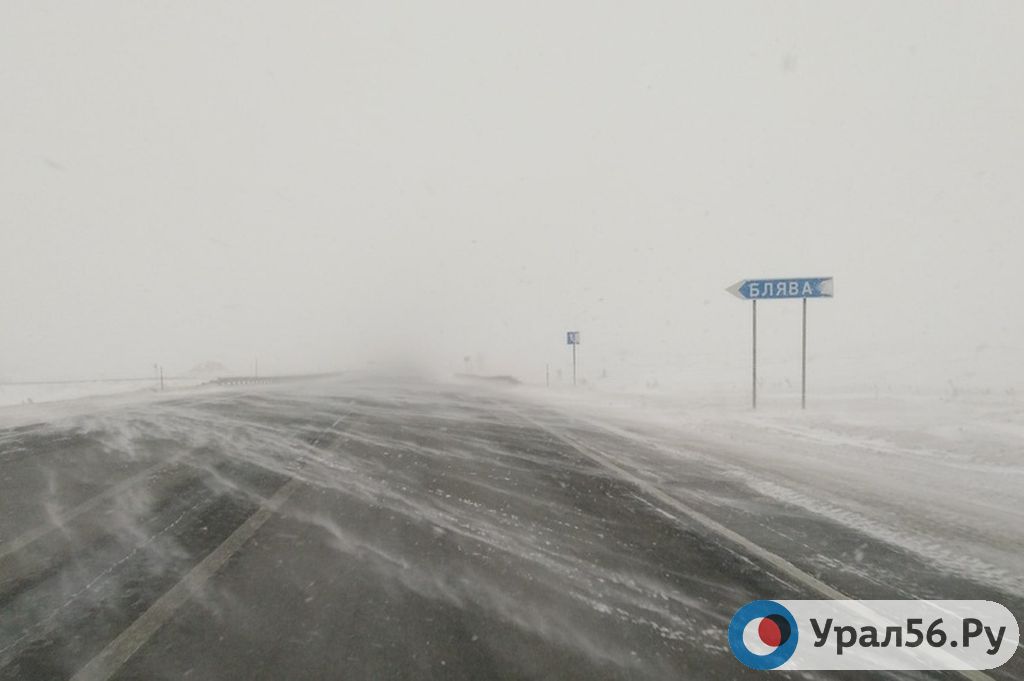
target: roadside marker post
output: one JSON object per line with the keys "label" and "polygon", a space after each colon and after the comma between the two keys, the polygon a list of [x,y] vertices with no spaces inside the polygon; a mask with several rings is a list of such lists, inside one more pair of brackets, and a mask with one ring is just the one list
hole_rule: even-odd
{"label": "roadside marker post", "polygon": [[834,279],[830,277],[804,277],[783,279],[756,279],[742,280],[725,289],[742,300],[752,300],[752,372],[753,376],[752,391],[752,407],[757,409],[757,301],[764,299],[802,299],[801,386],[801,408],[806,409],[806,357],[807,335],[807,298],[834,298]]}
{"label": "roadside marker post", "polygon": [[573,385],[575,386],[577,382],[577,371],[576,348],[580,343],[580,331],[568,331],[566,337],[566,343],[572,347],[572,367]]}

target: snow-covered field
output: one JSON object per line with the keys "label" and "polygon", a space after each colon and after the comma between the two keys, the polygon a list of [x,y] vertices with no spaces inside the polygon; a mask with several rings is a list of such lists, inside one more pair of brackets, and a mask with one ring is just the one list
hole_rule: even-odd
{"label": "snow-covered field", "polygon": [[158,402],[172,397],[186,395],[190,390],[203,389],[203,381],[196,379],[174,379],[165,381],[165,388],[162,392],[157,386],[135,381],[94,381],[52,384],[0,384],[0,428],[12,428],[40,422],[52,423],[79,416],[111,409],[121,409],[147,402]]}
{"label": "snow-covered field", "polygon": [[[80,398],[136,392],[149,393],[159,391],[159,383],[155,380],[98,380],[92,381],[57,382],[51,383],[28,383],[0,384],[0,407],[70,400],[75,400]],[[165,388],[170,389],[193,386],[200,383],[200,379],[165,379]]]}
{"label": "snow-covered field", "polygon": [[538,391],[537,396],[594,423],[654,445],[666,453],[666,465],[698,457],[719,467],[724,473],[758,493],[813,512],[919,554],[940,567],[1021,595],[1024,589],[1024,404],[1011,398],[955,399],[934,397],[858,396],[815,398],[806,412],[799,411],[799,397],[772,400],[754,413],[738,394],[716,398],[599,393],[595,391]]}

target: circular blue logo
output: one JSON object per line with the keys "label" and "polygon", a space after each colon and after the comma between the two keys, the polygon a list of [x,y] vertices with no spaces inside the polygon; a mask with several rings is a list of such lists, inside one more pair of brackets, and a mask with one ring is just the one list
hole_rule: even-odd
{"label": "circular blue logo", "polygon": [[795,651],[798,640],[798,630],[796,621],[788,609],[774,601],[760,600],[751,602],[739,609],[731,620],[728,631],[729,644],[734,654],[740,662],[755,670],[764,670],[775,669],[789,660]]}

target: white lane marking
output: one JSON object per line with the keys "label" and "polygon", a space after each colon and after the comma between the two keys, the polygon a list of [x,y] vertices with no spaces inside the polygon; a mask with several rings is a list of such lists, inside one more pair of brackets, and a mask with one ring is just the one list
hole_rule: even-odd
{"label": "white lane marking", "polygon": [[351,414],[342,414],[335,419],[331,424],[331,425],[323,429],[312,442],[312,446],[318,446],[321,440],[326,434],[334,429],[345,417]]}
{"label": "white lane marking", "polygon": [[55,623],[65,610],[85,593],[103,581],[119,567],[128,561],[146,547],[152,544],[172,530],[185,518],[194,511],[203,502],[199,502],[184,511],[173,521],[138,545],[133,548],[126,554],[91,579],[88,583],[66,598],[63,604],[59,605],[43,618],[24,630],[20,636],[6,646],[0,649],[0,667],[7,663],[2,656],[31,636],[43,632],[52,631]]}
{"label": "white lane marking", "polygon": [[[690,518],[754,556],[771,565],[786,575],[829,599],[849,600],[853,599],[804,571],[775,553],[760,546],[676,498],[666,493],[612,461],[609,456],[569,435],[513,408],[508,410],[542,430],[565,442],[599,465],[611,470],[652,498]],[[992,676],[976,670],[954,670],[969,681],[995,681]]]}
{"label": "white lane marking", "polygon": [[272,515],[298,488],[302,483],[296,479],[292,479],[279,488],[275,494],[240,526],[221,544],[198,564],[89,662],[73,676],[71,681],[107,681],[173,616],[175,612],[204,586],[225,564],[266,522]]}
{"label": "white lane marking", "polygon": [[[73,676],[71,681],[107,681],[162,627],[167,623],[178,609],[202,588],[205,583],[234,555],[291,496],[302,483],[295,477],[286,483],[258,510],[240,526],[220,545],[198,564],[88,663]],[[322,437],[350,414],[342,414],[313,440],[313,445],[317,445]]]}
{"label": "white lane marking", "polygon": [[543,424],[531,417],[517,412],[521,417],[562,440],[601,466],[612,470],[623,479],[638,488],[649,497],[678,512],[690,517],[715,533],[738,545],[746,551],[772,565],[788,576],[828,598],[839,599],[848,599],[849,597],[802,570],[780,556],[760,546],[676,498],[666,493],[614,462],[606,455],[587,444],[559,430]]}
{"label": "white lane marking", "polygon": [[168,468],[181,461],[187,454],[181,454],[169,459],[157,463],[111,487],[63,513],[59,514],[52,524],[41,525],[27,531],[9,542],[0,544],[0,559],[23,549],[29,545],[81,515],[94,509],[102,503],[134,486],[144,479],[152,476],[163,468]]}

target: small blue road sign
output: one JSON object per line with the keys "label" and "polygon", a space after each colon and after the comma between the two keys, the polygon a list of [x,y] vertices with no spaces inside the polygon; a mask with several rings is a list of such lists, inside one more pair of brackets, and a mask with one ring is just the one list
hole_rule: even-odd
{"label": "small blue road sign", "polygon": [[568,331],[567,334],[566,341],[568,345],[576,345],[580,344],[580,331]]}
{"label": "small blue road sign", "polygon": [[726,290],[743,300],[833,297],[834,286],[832,277],[813,277],[805,278],[767,279],[741,280]]}

